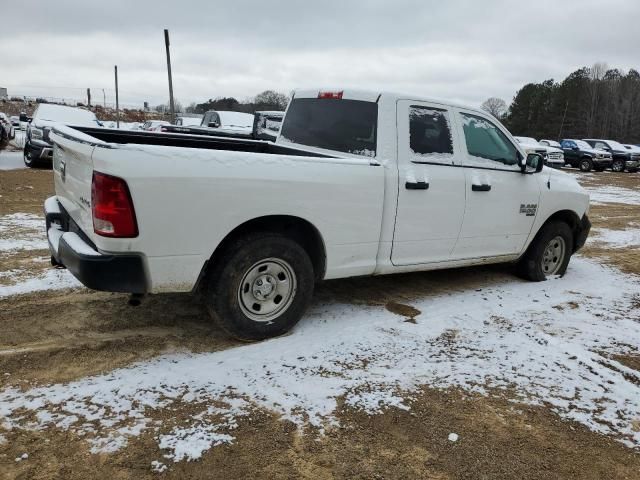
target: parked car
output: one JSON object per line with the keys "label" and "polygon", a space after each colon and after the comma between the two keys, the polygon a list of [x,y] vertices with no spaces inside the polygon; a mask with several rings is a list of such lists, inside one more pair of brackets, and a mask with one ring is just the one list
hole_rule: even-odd
{"label": "parked car", "polygon": [[600,172],[607,168],[610,168],[612,164],[612,158],[610,153],[606,151],[593,148],[590,144],[582,140],[572,139],[564,139],[560,142],[565,154],[565,162],[575,168],[579,168],[581,171],[586,172],[593,170]]}
{"label": "parked car", "polygon": [[20,127],[20,123],[19,116],[14,116],[16,115],[10,117],[10,119],[11,123],[14,128],[18,128]]}
{"label": "parked car", "polygon": [[611,169],[615,172],[621,172],[625,171],[632,172],[637,172],[640,167],[640,155],[629,151],[621,144],[616,141],[599,139],[583,139],[594,148],[609,152],[612,156],[612,160]]}
{"label": "parked car", "polygon": [[135,294],[136,303],[145,293],[200,292],[214,320],[232,335],[247,341],[283,334],[299,321],[310,301],[317,280],[437,269],[503,262],[516,262],[519,273],[533,282],[564,274],[572,254],[584,245],[591,225],[588,218],[589,196],[571,175],[545,167],[540,153],[527,154],[497,119],[477,108],[383,92],[306,90],[294,92],[276,143],[235,138],[202,137],[77,127],[55,129],[52,138],[56,144],[54,170],[56,195],[45,201],[47,232],[53,262],[67,267],[83,284],[94,289]]}
{"label": "parked car", "polygon": [[95,127],[102,126],[94,113],[84,109],[60,105],[42,103],[38,105],[30,122],[27,127],[25,144],[24,149],[24,164],[30,168],[42,166],[51,166],[53,155],[53,145],[49,137],[51,129],[55,124]]}
{"label": "parked car", "polygon": [[551,146],[543,145],[533,138],[529,137],[515,136],[514,138],[522,145],[526,153],[539,153],[543,155],[546,164],[554,168],[563,168],[565,165],[564,154],[562,150]]}
{"label": "parked car", "polygon": [[553,140],[543,139],[538,142],[541,144],[541,145],[553,147],[555,148],[562,149],[562,147],[560,143]]}
{"label": "parked car", "polygon": [[284,112],[280,111],[257,111],[254,115],[254,121],[252,131],[252,135],[254,139],[273,141],[275,141],[280,131],[281,124],[284,117]]}
{"label": "parked car", "polygon": [[0,143],[4,143],[15,138],[15,131],[13,126],[8,116],[4,113],[0,112]]}
{"label": "parked car", "polygon": [[198,126],[200,125],[202,120],[202,116],[190,117],[181,116],[176,119],[176,125],[179,126]]}
{"label": "parked car", "polygon": [[162,127],[167,125],[171,125],[170,122],[161,120],[148,120],[143,123],[139,128],[142,130],[149,131],[162,131],[161,129]]}

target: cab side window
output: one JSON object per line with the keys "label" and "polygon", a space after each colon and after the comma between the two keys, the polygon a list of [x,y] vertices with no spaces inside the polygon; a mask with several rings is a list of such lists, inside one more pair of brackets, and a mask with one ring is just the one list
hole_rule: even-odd
{"label": "cab side window", "polygon": [[574,142],[566,140],[563,140],[561,145],[563,149],[564,148],[572,148],[576,146],[576,145]]}
{"label": "cab side window", "polygon": [[481,117],[465,113],[461,113],[464,134],[469,155],[506,165],[518,165],[518,152],[516,148],[502,132],[491,122]]}
{"label": "cab side window", "polygon": [[598,149],[603,150],[607,150],[609,147],[605,144],[602,142],[596,142],[595,144],[595,148]]}
{"label": "cab side window", "polygon": [[449,115],[446,110],[420,106],[410,106],[409,111],[409,121],[410,147],[412,154],[420,156],[426,155],[444,159],[453,155],[453,143],[450,124]]}

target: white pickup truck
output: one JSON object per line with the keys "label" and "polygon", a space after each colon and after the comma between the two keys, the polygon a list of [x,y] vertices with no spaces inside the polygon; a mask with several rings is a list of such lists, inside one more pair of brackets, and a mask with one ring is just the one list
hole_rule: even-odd
{"label": "white pickup truck", "polygon": [[540,154],[527,154],[502,125],[481,110],[423,98],[379,92],[305,90],[294,93],[275,143],[249,140],[89,128],[57,127],[53,133],[55,194],[44,203],[52,262],[66,266],[83,284],[93,289],[136,294],[175,292],[200,292],[214,319],[231,335],[249,341],[285,333],[302,317],[318,280],[427,270],[512,261],[524,277],[536,281],[564,273],[572,254],[584,244],[591,225],[588,219],[589,197],[572,176],[543,166]]}

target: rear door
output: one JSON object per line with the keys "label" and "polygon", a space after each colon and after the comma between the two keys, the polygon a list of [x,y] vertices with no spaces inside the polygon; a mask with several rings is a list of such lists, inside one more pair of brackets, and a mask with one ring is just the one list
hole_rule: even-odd
{"label": "rear door", "polygon": [[478,258],[517,254],[522,250],[532,228],[537,210],[540,193],[539,183],[535,175],[521,173],[518,163],[518,150],[507,135],[495,121],[479,113],[461,110],[455,113],[455,119],[464,139],[464,152],[462,162],[466,178],[466,206],[460,236],[453,254],[454,259]]}
{"label": "rear door", "polygon": [[424,102],[402,100],[397,102],[398,180],[398,201],[391,259],[394,265],[407,265],[449,261],[459,235],[465,206],[465,177],[461,162],[461,147],[451,121],[452,112],[446,106]]}

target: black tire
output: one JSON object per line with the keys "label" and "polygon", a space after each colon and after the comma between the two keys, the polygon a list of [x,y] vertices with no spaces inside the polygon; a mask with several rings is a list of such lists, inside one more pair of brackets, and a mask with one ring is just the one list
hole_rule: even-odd
{"label": "black tire", "polygon": [[620,160],[614,160],[611,167],[612,171],[617,172],[619,173],[624,171],[625,167],[625,165],[624,161]]}
{"label": "black tire", "polygon": [[[314,272],[312,263],[307,253],[298,243],[280,234],[263,232],[247,236],[236,242],[217,258],[207,276],[204,292],[204,300],[210,314],[216,323],[229,335],[243,341],[256,341],[284,334],[298,322],[306,310],[312,297],[314,288]],[[264,286],[279,284],[266,294],[267,298],[256,299],[254,305],[247,305],[246,297],[265,294],[257,284],[263,285],[261,278],[265,278]],[[258,319],[250,318],[265,315],[260,311],[261,305],[276,309],[271,316]],[[277,288],[287,283],[292,289],[280,295]],[[270,272],[273,266],[276,272],[279,266],[282,270],[273,277]],[[265,265],[269,265],[269,272],[258,273]],[[256,273],[259,277],[250,279],[251,273]],[[280,279],[275,277],[281,274],[284,278]]]}
{"label": "black tire", "polygon": [[39,164],[32,156],[31,150],[28,143],[25,143],[24,151],[23,153],[23,157],[25,165],[29,168],[38,168]]}
{"label": "black tire", "polygon": [[579,165],[579,169],[583,172],[589,172],[591,171],[593,167],[593,163],[591,159],[587,158],[583,158],[582,160],[581,158]]}
{"label": "black tire", "polygon": [[[556,275],[563,276],[568,266],[573,250],[573,233],[567,223],[560,221],[550,221],[542,227],[517,265],[518,274],[524,278],[533,281],[542,281],[546,279],[548,275]],[[554,252],[552,241],[559,243],[564,242],[564,255],[552,264],[554,270],[548,270],[549,265],[547,253],[549,248]],[[559,241],[558,238],[562,238],[562,242]]]}

